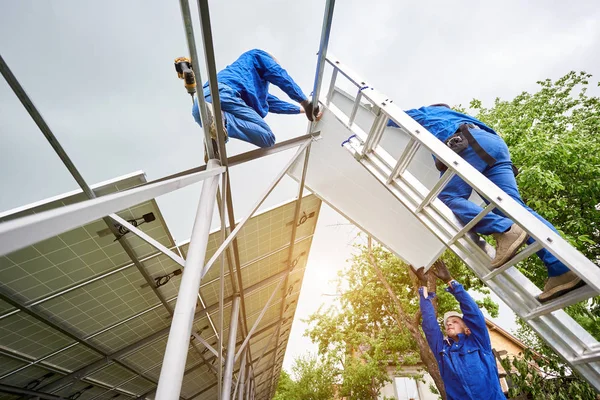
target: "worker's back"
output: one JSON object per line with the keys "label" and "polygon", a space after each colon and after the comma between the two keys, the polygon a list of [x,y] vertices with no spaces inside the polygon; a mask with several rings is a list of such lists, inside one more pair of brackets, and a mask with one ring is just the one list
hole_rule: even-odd
{"label": "worker's back", "polygon": [[[244,53],[234,62],[218,73],[217,77],[220,87],[224,84],[237,91],[246,104],[251,107],[262,117],[266,116],[269,108],[267,102],[269,83],[265,76],[272,67],[278,67],[278,65],[271,55],[264,51],[259,49],[254,49]],[[207,83],[203,86],[207,89]]]}

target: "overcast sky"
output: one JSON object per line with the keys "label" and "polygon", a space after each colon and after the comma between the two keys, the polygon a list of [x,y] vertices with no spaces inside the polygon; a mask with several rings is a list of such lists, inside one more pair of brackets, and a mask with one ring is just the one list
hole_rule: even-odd
{"label": "overcast sky", "polygon": [[[173,58],[188,54],[178,3],[155,0],[52,1],[0,0],[0,52],[24,87],[88,183],[95,183],[142,169],[150,180],[204,163],[201,134],[190,115],[191,101],[173,70]],[[467,105],[475,97],[489,106],[497,96],[508,100],[524,90],[535,90],[537,80],[560,77],[571,70],[583,70],[600,77],[600,8],[595,1],[508,1],[496,2],[438,1],[422,2],[339,0],[336,8],[329,50],[402,107],[411,108],[438,102]],[[217,67],[222,68],[247,49],[262,48],[275,55],[308,95],[311,91],[325,2],[313,0],[295,1],[274,0],[232,1],[210,1]],[[0,212],[78,188],[4,80],[0,80]],[[300,321],[332,298],[321,294],[334,292],[335,286],[329,283],[350,255],[352,241],[358,231],[327,207],[323,207],[284,364],[288,369],[294,356],[314,347],[301,335],[305,328]],[[234,169],[232,179],[236,217],[244,216],[289,157],[289,152]],[[200,189],[199,185],[157,199],[176,241],[188,239]],[[279,141],[306,133],[306,120],[301,116],[267,116]],[[297,186],[288,179],[265,204],[265,208],[293,197]],[[233,140],[228,145],[229,155],[251,150],[252,146]],[[504,310],[500,319],[501,325],[510,329],[513,317]]]}

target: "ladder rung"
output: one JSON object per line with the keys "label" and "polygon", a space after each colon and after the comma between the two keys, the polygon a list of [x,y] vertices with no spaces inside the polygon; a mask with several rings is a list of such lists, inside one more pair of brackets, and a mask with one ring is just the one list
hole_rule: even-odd
{"label": "ladder rung", "polygon": [[457,233],[450,241],[447,245],[451,245],[463,236],[468,232],[482,219],[490,212],[496,207],[493,203],[490,203],[474,218],[461,229]]}
{"label": "ladder rung", "polygon": [[570,359],[569,362],[574,365],[600,361],[600,350],[592,350],[581,355]]}
{"label": "ladder rung", "polygon": [[398,160],[391,173],[387,179],[386,183],[389,184],[399,176],[404,173],[410,163],[416,154],[420,147],[420,143],[413,138],[411,138],[408,144],[405,148],[401,156]]}
{"label": "ladder rung", "polygon": [[542,249],[543,247],[540,243],[536,241],[517,254],[502,266],[494,270],[488,274],[481,279],[485,282],[491,279],[505,271],[509,268],[515,265],[523,260],[527,258],[534,253]]}
{"label": "ladder rung", "polygon": [[523,319],[527,321],[544,315],[557,310],[562,309],[569,305],[585,300],[598,294],[588,285],[585,286],[568,293],[556,299],[542,305],[523,317]]}
{"label": "ladder rung", "polygon": [[370,152],[377,147],[382,136],[386,126],[389,119],[387,115],[379,108],[378,114],[374,121],[367,138],[363,147],[362,154],[364,155]]}
{"label": "ladder rung", "polygon": [[349,117],[348,125],[351,126],[354,122],[362,96],[362,92],[359,90],[358,92]]}
{"label": "ladder rung", "polygon": [[448,168],[441,177],[436,183],[431,190],[425,197],[424,199],[419,205],[414,212],[418,213],[422,211],[424,207],[428,206],[432,200],[436,198],[446,185],[454,176],[455,172]]}
{"label": "ladder rung", "polygon": [[333,95],[335,88],[336,78],[337,80],[338,69],[334,67],[333,71],[329,88],[326,101],[326,105],[328,106],[332,100]]}

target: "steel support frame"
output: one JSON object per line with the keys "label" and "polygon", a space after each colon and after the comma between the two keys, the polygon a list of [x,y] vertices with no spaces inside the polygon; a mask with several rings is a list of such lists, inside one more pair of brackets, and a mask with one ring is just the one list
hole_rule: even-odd
{"label": "steel support frame", "polygon": [[[117,210],[122,210],[155,198],[161,195],[223,173],[225,169],[222,166],[214,169],[141,187],[123,191],[37,214],[9,221],[0,224],[0,254],[5,254],[33,244],[82,225],[104,217]],[[111,221],[110,226],[115,228]]]}
{"label": "steel support frame", "polygon": [[233,301],[229,331],[229,337],[227,349],[227,354],[225,366],[225,371],[223,379],[222,395],[221,400],[230,400],[231,396],[232,381],[234,365],[235,358],[234,360],[235,353],[238,321],[238,317],[240,306],[240,300],[239,296],[235,296]]}
{"label": "steel support frame", "polygon": [[[207,359],[206,362],[201,362],[189,368],[185,371],[184,376],[196,370],[201,367],[206,363],[214,361],[218,357],[214,356]],[[263,333],[277,326],[280,321],[278,320],[263,328],[259,332],[255,333],[258,335]],[[139,396],[138,396],[137,400],[141,400],[149,396],[152,396],[156,391],[156,389],[153,389]],[[215,381],[215,383],[206,388],[202,389],[200,392],[190,396],[188,400],[190,400],[195,397],[209,389],[215,386],[219,382]],[[269,354],[276,350],[272,350],[266,353]],[[241,341],[239,341],[235,344],[241,344]],[[230,299],[232,302],[233,298]]]}
{"label": "steel support frame", "polygon": [[[40,127],[59,155],[63,160],[67,166],[67,168],[71,171],[73,175],[81,186],[84,191],[90,198],[94,198],[95,194],[89,188],[81,176],[77,171],[70,161],[70,159],[66,155],[56,140],[53,136],[49,137],[50,136],[46,135],[46,131],[40,126]],[[135,264],[146,279],[150,284],[152,282],[151,281],[148,276],[144,273],[143,267],[139,262],[139,261],[135,259],[135,256],[132,251],[128,252],[128,254],[133,257],[132,258]],[[28,244],[23,245],[23,242],[21,242],[21,247],[31,244],[48,237],[53,236],[53,234],[49,234],[51,235],[45,237],[34,239],[33,239],[31,243],[26,243]],[[174,183],[171,181],[163,181],[161,182],[156,182],[156,184],[160,184],[161,189],[162,188],[168,185]],[[199,179],[197,174],[192,174],[192,176],[188,176],[187,178],[193,178],[198,180],[210,178],[210,176],[203,176]],[[202,8],[203,4],[206,11],[207,9],[207,3],[206,1],[202,2],[202,0],[199,1],[199,7]],[[157,295],[161,301],[165,306],[169,311],[170,309],[163,298],[162,300],[160,295],[157,292]],[[155,187],[149,187],[146,185],[144,185],[144,188],[137,188],[139,189],[143,189],[145,188],[147,190],[141,190],[141,192],[146,192],[150,190],[148,189],[155,189]],[[106,197],[108,197],[111,195],[101,198],[103,199],[98,199],[102,206],[106,203]],[[212,49],[212,39],[210,42],[210,51],[213,52],[212,63],[213,61],[213,68],[214,66],[214,52]],[[177,181],[180,181],[177,183],[179,183],[175,189],[178,188],[183,187],[183,185],[181,185],[181,181],[185,181],[185,177],[181,179]],[[107,222],[112,231],[114,228],[111,223]],[[223,170],[221,170],[217,172],[212,171],[212,173],[216,174],[220,174]],[[132,203],[138,203],[146,200],[137,200]],[[225,157],[225,153],[223,150],[221,153],[221,157]],[[154,198],[158,196],[159,195],[152,195],[148,197],[150,198]],[[221,118],[220,117],[220,113],[218,111],[217,114],[217,119]],[[221,143],[223,140],[223,136],[219,134],[220,138]],[[210,26],[209,24],[208,27],[208,32],[210,35]],[[30,108],[26,106],[26,107],[30,113],[31,114]],[[103,214],[105,215],[107,214],[103,211],[99,214]],[[32,116],[36,122],[38,122],[34,116],[33,117],[33,113]],[[129,207],[129,205],[128,205],[121,207],[124,208]],[[74,226],[78,226],[82,224],[83,223],[79,223]],[[62,231],[70,229],[68,227],[62,230]],[[86,207],[82,207],[85,209],[90,204],[86,204]],[[195,183],[193,182],[189,182],[189,179],[187,184]],[[112,204],[110,208],[114,209],[115,205],[114,207]],[[168,253],[163,251],[163,249],[161,249],[165,254],[169,255]],[[270,192],[270,191],[265,195],[266,198]],[[129,192],[126,194],[131,195],[130,191],[126,191]],[[73,212],[75,210],[68,210],[69,212]],[[92,217],[92,220],[98,218],[96,217]],[[2,226],[1,228],[6,228],[6,225]],[[45,222],[48,223],[48,219],[45,219]],[[195,68],[197,69],[195,70],[199,72],[199,68]],[[37,112],[34,107],[32,107],[35,112]],[[224,151],[224,142],[222,147]],[[206,50],[206,42],[205,44],[205,52]],[[9,252],[13,250],[9,250],[5,252]],[[165,193],[169,191],[171,190],[166,190]],[[206,268],[205,271],[208,271],[208,268]],[[201,21],[202,19],[202,12],[201,14]],[[216,105],[218,108],[218,101]],[[220,124],[218,124],[218,126],[223,126]],[[237,268],[238,272],[239,274],[239,268]],[[131,197],[129,196],[125,196],[129,198]],[[259,205],[262,204],[262,200]],[[64,208],[60,210],[64,211]],[[0,233],[2,233],[2,230],[0,230]],[[288,167],[285,172],[287,172]],[[276,183],[280,182],[278,180]],[[208,174],[203,174],[206,175],[210,175]],[[300,154],[301,150],[299,150]],[[117,199],[115,200],[119,200],[121,199]],[[88,203],[90,202],[86,202],[84,203]],[[209,23],[210,24],[210,21],[208,21]],[[6,224],[10,224],[10,221],[9,223]],[[226,157],[225,160],[227,160]],[[100,205],[99,208],[101,208]],[[49,212],[52,213],[52,211]],[[107,221],[107,219],[104,220]],[[183,5],[183,0],[182,3]],[[37,124],[40,125],[39,123]],[[136,189],[131,189],[134,190]],[[263,200],[264,202],[264,197]],[[90,200],[93,201],[95,200]],[[73,205],[76,206],[78,205]],[[22,222],[24,221],[19,221]]]}

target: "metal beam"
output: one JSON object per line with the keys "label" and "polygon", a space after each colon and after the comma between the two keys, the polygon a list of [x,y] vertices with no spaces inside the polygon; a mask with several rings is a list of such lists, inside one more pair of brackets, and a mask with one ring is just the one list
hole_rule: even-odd
{"label": "metal beam", "polygon": [[234,297],[229,330],[229,337],[227,349],[227,353],[224,378],[223,379],[222,400],[230,400],[231,396],[232,379],[234,367],[234,360],[236,344],[237,329],[238,317],[240,302],[239,296]]}
{"label": "metal beam", "polygon": [[140,229],[136,227],[123,218],[115,214],[109,214],[108,217],[124,227],[132,233],[134,234],[168,257],[173,261],[183,267],[185,266],[185,260],[181,257],[165,246],[147,234]]}
{"label": "metal beam", "polygon": [[198,95],[196,96],[198,103],[205,141],[208,152],[208,158],[214,158],[214,150],[212,146],[210,131],[210,126],[206,122],[208,119],[205,100],[203,93],[203,83],[196,45],[189,4],[189,0],[180,0],[180,6],[185,33],[188,46],[188,51],[192,62],[192,66],[197,84]]}
{"label": "metal beam", "polygon": [[[310,146],[308,146],[305,151],[305,156],[301,178],[299,184],[292,228],[288,258],[290,264],[293,256],[295,242],[303,194],[305,182],[308,166],[308,162],[310,154]],[[283,291],[279,317],[282,321],[284,311],[285,299],[287,296],[287,292]],[[278,327],[277,332],[275,348],[278,348],[279,344],[279,335],[280,327]],[[287,286],[288,278],[289,275],[286,275],[284,288]],[[289,270],[293,268],[291,265],[287,265]],[[275,362],[273,367],[275,367]]]}
{"label": "metal beam", "polygon": [[[320,131],[300,136],[277,143],[273,146],[268,148],[260,148],[243,153],[228,157],[227,161],[228,167],[233,167],[251,161],[262,158],[298,147],[311,138],[318,138],[320,135]],[[176,178],[187,176],[198,172],[202,172],[206,170],[206,165],[201,165],[201,166],[189,169],[151,181],[141,184],[135,187],[141,187]]]}
{"label": "metal beam", "polygon": [[329,40],[335,3],[335,0],[327,0],[323,20],[320,43],[316,70],[313,88],[313,92],[312,103],[315,108],[318,104],[320,91],[321,87]]}
{"label": "metal beam", "polygon": [[[257,336],[269,330],[278,325],[280,321],[277,320],[267,326],[256,333]],[[194,398],[215,386],[218,383],[216,382],[210,386],[195,394],[190,396],[188,400],[190,400]],[[153,389],[139,396],[136,400],[141,400],[149,396],[153,395],[156,391],[156,389]],[[185,371],[184,376],[196,370],[205,364],[203,363],[199,363]],[[216,359],[218,357],[212,356],[205,361],[210,362]],[[269,351],[266,355],[271,353],[275,351],[275,349]],[[241,341],[238,341],[237,344],[241,344]]]}
{"label": "metal beam", "polygon": [[[91,350],[105,357],[108,355],[101,350],[101,349],[92,344],[54,322],[47,317],[36,311],[28,308],[11,298],[2,291],[0,294],[0,299],[14,307],[18,308],[23,312],[76,342],[80,343]],[[155,384],[157,383],[152,379],[143,375],[135,369],[120,361],[116,361],[119,365],[133,373]],[[48,388],[52,383],[41,388],[45,390],[46,392],[52,390]]]}
{"label": "metal beam", "polygon": [[293,165],[296,160],[302,153],[306,147],[310,145],[311,141],[309,138],[303,145],[301,145],[297,152],[287,164],[267,190],[250,212],[235,228],[217,250],[210,260],[206,264],[202,276],[205,276],[209,269],[220,255],[230,244],[240,231],[245,224],[254,214],[279,182]]}
{"label": "metal beam", "polygon": [[122,210],[155,198],[162,195],[220,174],[225,170],[222,166],[207,171],[201,172],[182,177],[123,191],[37,214],[5,222],[0,225],[0,254],[5,254],[33,244],[56,235],[98,219],[116,211]]}
{"label": "metal beam", "polygon": [[0,392],[2,392],[16,395],[27,396],[33,396],[31,397],[47,400],[68,400],[62,397],[38,391],[30,390],[17,387],[0,383]]}

